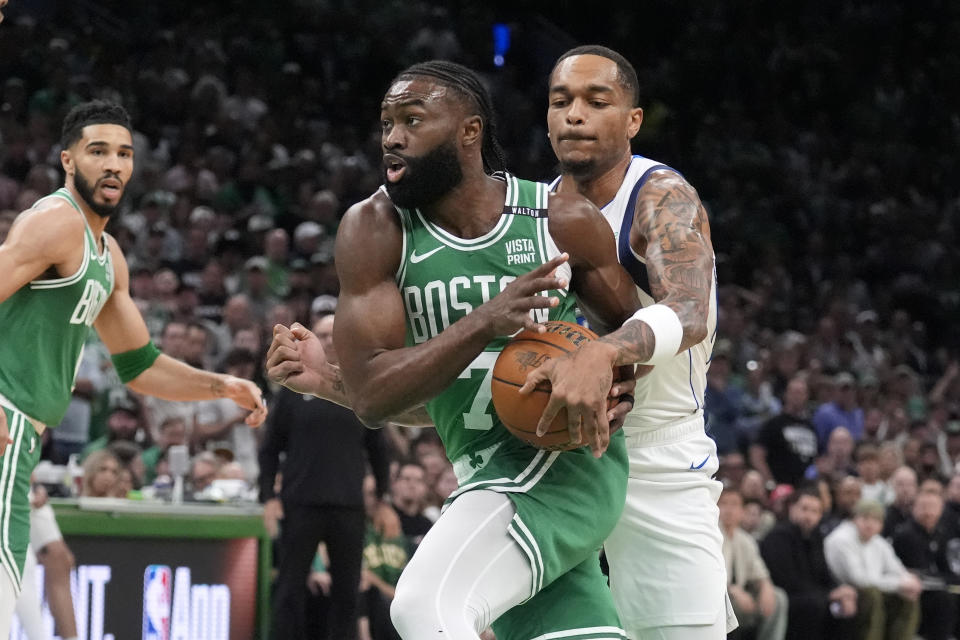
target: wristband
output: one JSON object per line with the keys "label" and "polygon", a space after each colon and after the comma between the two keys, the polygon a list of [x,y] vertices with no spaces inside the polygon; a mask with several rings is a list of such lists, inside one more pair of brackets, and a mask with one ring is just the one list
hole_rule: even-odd
{"label": "wristband", "polygon": [[125,384],[134,379],[146,370],[151,367],[161,353],[151,340],[139,348],[110,356],[121,382]]}
{"label": "wristband", "polygon": [[683,327],[677,314],[669,307],[663,304],[654,304],[637,311],[627,322],[638,320],[647,324],[653,332],[655,339],[653,353],[649,359],[638,363],[653,365],[662,364],[671,360],[677,353],[682,342],[683,334]]}

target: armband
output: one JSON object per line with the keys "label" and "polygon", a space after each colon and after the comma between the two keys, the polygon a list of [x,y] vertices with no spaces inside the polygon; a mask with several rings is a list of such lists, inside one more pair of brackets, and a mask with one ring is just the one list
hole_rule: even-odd
{"label": "armband", "polygon": [[676,355],[682,342],[683,334],[683,328],[679,318],[673,309],[663,304],[655,304],[637,311],[627,322],[638,320],[647,324],[653,332],[655,340],[653,353],[649,359],[638,364],[658,365],[667,362]]}
{"label": "armband", "polygon": [[161,353],[151,340],[142,347],[121,353],[112,355],[111,359],[121,381],[125,384],[134,379],[146,370],[152,366]]}

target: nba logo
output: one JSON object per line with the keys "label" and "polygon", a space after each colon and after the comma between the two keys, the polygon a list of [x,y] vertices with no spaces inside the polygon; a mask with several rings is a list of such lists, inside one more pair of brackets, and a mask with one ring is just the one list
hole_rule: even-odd
{"label": "nba logo", "polygon": [[172,575],[171,570],[168,566],[160,565],[150,565],[145,569],[144,578],[143,607],[142,640],[170,640],[170,622]]}

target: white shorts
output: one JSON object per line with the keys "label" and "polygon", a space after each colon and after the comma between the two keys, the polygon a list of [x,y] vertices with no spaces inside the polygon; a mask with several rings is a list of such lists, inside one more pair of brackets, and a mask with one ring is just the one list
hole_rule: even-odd
{"label": "white shorts", "polygon": [[713,625],[723,618],[728,631],[736,627],[736,619],[727,603],[725,567],[717,503],[723,484],[712,478],[719,466],[714,441],[705,434],[702,415],[651,431],[626,435],[630,466],[626,505],[618,523],[605,545],[610,571],[611,587],[623,625],[631,638],[642,637],[640,630],[656,627]]}
{"label": "white shorts", "polygon": [[56,521],[54,512],[50,504],[46,504],[39,508],[31,508],[30,513],[30,543],[34,550],[38,553],[48,544],[58,540],[62,540],[63,536]]}

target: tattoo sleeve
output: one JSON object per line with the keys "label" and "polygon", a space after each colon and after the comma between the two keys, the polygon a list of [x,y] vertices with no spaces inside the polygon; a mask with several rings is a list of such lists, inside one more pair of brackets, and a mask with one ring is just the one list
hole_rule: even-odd
{"label": "tattoo sleeve", "polygon": [[[658,303],[667,305],[677,313],[683,327],[682,351],[700,342],[707,336],[707,319],[713,278],[714,256],[706,212],[695,190],[680,176],[671,172],[654,173],[643,188],[637,201],[630,242],[635,251],[645,256],[651,296]],[[628,322],[620,329],[602,339],[618,347],[617,364],[646,361],[653,354],[654,336],[649,326],[642,322]]]}

